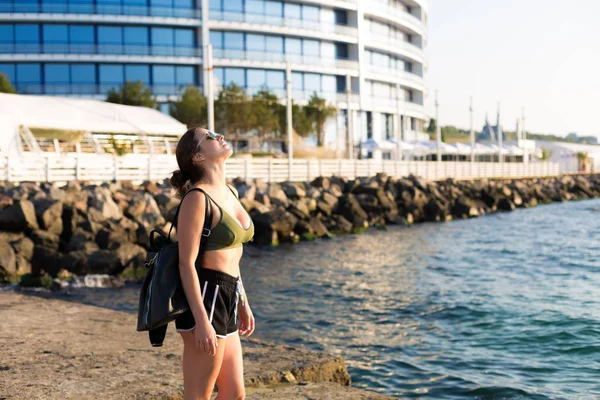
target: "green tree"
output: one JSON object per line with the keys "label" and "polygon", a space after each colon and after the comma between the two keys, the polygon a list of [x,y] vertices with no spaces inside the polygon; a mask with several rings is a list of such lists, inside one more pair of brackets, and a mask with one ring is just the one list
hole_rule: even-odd
{"label": "green tree", "polygon": [[544,148],[542,148],[542,154],[540,158],[542,161],[546,161],[549,160],[553,153],[551,150]]}
{"label": "green tree", "polygon": [[131,81],[127,81],[121,85],[118,91],[113,88],[109,90],[106,101],[112,103],[135,106],[141,106],[151,108],[157,108],[157,103],[149,88],[145,87],[142,81],[133,82]]}
{"label": "green tree", "polygon": [[[313,126],[311,121],[307,114],[305,106],[304,108],[292,102],[292,128],[299,136],[304,137],[308,137],[313,131]],[[279,115],[280,135],[287,135],[287,109],[286,105],[282,105],[279,110]]]}
{"label": "green tree", "polygon": [[262,144],[267,135],[273,135],[279,133],[280,130],[279,111],[282,106],[274,93],[265,87],[262,87],[253,97],[251,111],[255,121],[254,128],[258,131],[259,141]]}
{"label": "green tree", "polygon": [[189,127],[206,126],[207,122],[207,100],[196,87],[190,85],[185,88],[179,100],[170,102],[169,107],[169,112],[171,116]]}
{"label": "green tree", "polygon": [[576,156],[578,160],[579,168],[579,172],[586,172],[588,161],[588,153],[586,152],[578,152],[577,151]]}
{"label": "green tree", "polygon": [[15,94],[16,92],[15,88],[12,85],[7,75],[3,73],[1,74],[0,75],[0,93],[6,93]]}
{"label": "green tree", "polygon": [[434,118],[430,118],[428,126],[426,131],[427,131],[430,135],[436,132],[436,119]]}
{"label": "green tree", "polygon": [[214,103],[215,117],[215,124],[218,130],[226,134],[234,134],[234,147],[236,150],[241,132],[248,131],[254,127],[255,119],[252,113],[252,103],[244,88],[240,87],[233,82],[222,89]]}
{"label": "green tree", "polygon": [[307,116],[311,122],[317,138],[317,146],[323,146],[324,144],[325,125],[329,119],[337,115],[337,109],[334,105],[327,104],[326,99],[319,97],[315,91],[310,98],[306,107],[306,112]]}

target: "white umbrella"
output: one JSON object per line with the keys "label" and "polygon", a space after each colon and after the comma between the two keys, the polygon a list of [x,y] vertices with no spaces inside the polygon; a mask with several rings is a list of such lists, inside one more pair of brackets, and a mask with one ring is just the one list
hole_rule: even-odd
{"label": "white umbrella", "polygon": [[[402,151],[408,151],[413,150],[415,146],[412,144],[404,141],[399,141]],[[392,139],[388,139],[387,141],[393,144],[393,145],[395,149],[397,145],[398,147],[398,143],[396,140]]]}
{"label": "white umbrella", "polygon": [[463,155],[470,155],[471,153],[471,146],[463,143],[457,142],[458,143],[454,143],[450,146],[453,146],[456,150],[457,153]]}
{"label": "white umbrella", "polygon": [[364,141],[354,147],[361,148],[367,150],[392,150],[396,149],[396,145],[391,143],[388,141],[379,142],[373,138],[370,138],[365,141]]}

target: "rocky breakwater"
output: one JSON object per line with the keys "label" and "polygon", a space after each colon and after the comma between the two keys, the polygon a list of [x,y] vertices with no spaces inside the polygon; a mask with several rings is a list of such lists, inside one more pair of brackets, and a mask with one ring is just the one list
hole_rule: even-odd
{"label": "rocky breakwater", "polygon": [[320,177],[309,183],[293,183],[271,184],[256,182],[235,181],[242,202],[252,217],[256,226],[255,242],[262,245],[276,244],[280,242],[331,236],[342,233],[359,232],[371,226],[383,228],[388,225],[408,225],[421,222],[440,222],[475,217],[499,211],[510,211],[522,207],[530,207],[545,203],[600,197],[600,175],[587,175],[532,179],[459,181],[451,179],[443,181],[427,181],[414,176],[398,179],[381,174],[374,177],[351,180],[335,177],[328,178]]}
{"label": "rocky breakwater", "polygon": [[[102,276],[102,286],[117,281],[110,277],[133,277],[144,274],[143,264],[148,246],[148,233],[157,226],[168,232],[178,201],[166,183],[146,182],[139,186],[126,182],[92,185],[73,182],[62,188],[49,184],[24,183],[17,185],[5,184],[0,186],[0,280],[12,282],[18,279],[22,285],[43,285],[57,288],[81,276]],[[361,231],[371,226],[382,227],[391,224],[407,225],[420,222],[448,221],[455,218],[469,218],[499,211],[510,211],[520,207],[530,207],[542,203],[600,197],[600,175],[587,175],[532,179],[456,181],[451,179],[436,182],[424,180],[414,176],[398,179],[381,174],[374,177],[351,180],[338,177],[321,177],[309,182],[280,184],[237,179],[233,181],[240,195],[241,202],[251,215],[255,225],[255,244],[273,245]]]}

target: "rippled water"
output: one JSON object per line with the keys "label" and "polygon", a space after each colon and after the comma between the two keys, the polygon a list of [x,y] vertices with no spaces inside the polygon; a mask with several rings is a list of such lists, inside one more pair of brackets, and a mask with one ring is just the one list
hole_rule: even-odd
{"label": "rippled water", "polygon": [[[300,345],[345,356],[354,385],[403,398],[562,399],[600,399],[600,233],[600,199],[541,206],[536,208],[441,224],[426,224],[405,228],[399,227],[267,250],[249,247],[243,261],[242,274],[257,321],[256,335],[264,339]],[[135,289],[128,288],[117,291],[92,291],[78,295],[83,300],[135,312]]]}

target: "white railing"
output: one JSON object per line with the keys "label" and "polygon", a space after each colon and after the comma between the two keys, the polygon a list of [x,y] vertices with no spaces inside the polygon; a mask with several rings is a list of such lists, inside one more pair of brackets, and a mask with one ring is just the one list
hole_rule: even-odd
{"label": "white railing", "polygon": [[[379,160],[315,159],[294,159],[291,164],[291,174],[288,173],[290,166],[287,159],[269,159],[265,158],[241,159],[234,159],[227,161],[227,177],[233,179],[239,177],[246,179],[259,178],[269,182],[296,181],[308,181],[320,176],[343,176],[351,179],[363,176],[372,176],[380,172],[384,172],[391,176],[404,177],[413,174],[427,179],[436,180],[451,177],[457,179],[508,177],[534,177],[559,175],[559,165],[555,163],[539,162],[524,163],[460,162],[402,161]],[[170,177],[170,173],[178,167],[174,155],[151,155],[129,154],[124,156],[75,154],[42,157],[31,155],[0,157],[0,179],[15,182],[31,181],[64,182],[76,180],[93,181],[128,180],[132,181],[159,180]]]}
{"label": "white railing", "polygon": [[398,38],[370,31],[366,36],[367,46],[381,49],[390,50],[394,53],[404,55],[412,58],[422,63],[425,59],[424,51],[414,44],[407,42],[402,38]]}
{"label": "white railing", "polygon": [[244,13],[225,11],[210,10],[209,19],[217,21],[228,22],[233,22],[263,25],[269,25],[290,28],[304,29],[319,32],[339,34],[356,37],[358,33],[357,27],[328,23],[317,21],[280,17],[282,16],[271,16],[262,14]]}

